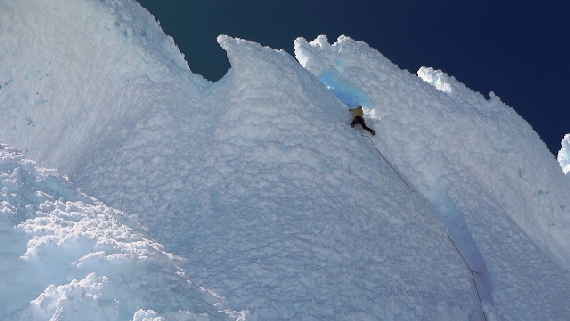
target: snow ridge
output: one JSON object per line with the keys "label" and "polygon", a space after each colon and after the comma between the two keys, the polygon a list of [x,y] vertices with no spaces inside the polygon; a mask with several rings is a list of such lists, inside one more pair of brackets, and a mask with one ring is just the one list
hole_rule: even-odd
{"label": "snow ridge", "polygon": [[[566,212],[566,203],[569,198],[570,186],[544,144],[526,122],[491,92],[489,100],[470,90],[453,78],[431,68],[420,68],[417,77],[399,69],[387,59],[361,42],[342,36],[330,46],[325,37],[321,36],[311,43],[300,38],[295,42],[296,54],[302,65],[323,81],[328,80],[321,75],[336,74],[337,86],[345,84],[344,88],[358,88],[358,93],[372,103],[365,106],[372,125],[377,131],[377,146],[407,178],[419,193],[427,198],[450,230],[450,234],[467,256],[475,270],[483,271],[483,299],[494,305],[502,319],[523,319],[533,314],[532,319],[554,319],[569,315],[564,301],[569,299],[568,291],[561,289],[568,284],[567,272],[570,267],[570,254],[566,245],[570,241],[569,217]],[[535,275],[540,275],[541,282],[549,283],[548,290],[536,295]],[[537,302],[553,302],[550,317],[545,317],[543,305]],[[511,288],[526,295],[510,295]],[[505,262],[518,262],[514,267]],[[516,281],[512,281],[514,271]],[[513,305],[522,309],[512,309]]]}

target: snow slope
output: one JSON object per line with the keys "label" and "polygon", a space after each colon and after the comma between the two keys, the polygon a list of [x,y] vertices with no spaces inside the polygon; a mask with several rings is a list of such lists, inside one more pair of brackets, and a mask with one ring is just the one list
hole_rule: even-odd
{"label": "snow slope", "polygon": [[[566,207],[570,189],[561,168],[528,124],[492,93],[489,101],[442,72],[423,67],[416,76],[400,69],[364,43],[341,37],[331,46],[323,36],[310,43],[300,38],[295,43],[297,61],[285,52],[223,35],[217,40],[227,52],[232,68],[221,80],[213,84],[192,73],[170,37],[165,36],[152,16],[132,0],[0,1],[0,51],[8,54],[0,56],[0,108],[7,117],[0,131],[0,140],[22,149],[24,154],[69,176],[81,191],[125,212],[138,214],[142,227],[136,237],[146,240],[151,237],[164,246],[148,241],[155,254],[141,265],[124,265],[125,270],[137,271],[156,262],[185,270],[193,285],[182,276],[174,283],[192,293],[175,297],[202,302],[201,293],[218,293],[205,304],[212,318],[241,318],[241,314],[218,310],[242,311],[247,320],[484,320],[562,320],[570,318],[570,284],[569,219]],[[115,317],[184,319],[169,312],[181,309],[197,315],[199,310],[160,302]],[[373,139],[350,127],[347,106],[365,105],[367,123],[378,132]],[[120,295],[131,308],[158,297],[149,288],[131,294],[110,286],[109,294]],[[50,284],[59,285],[62,278],[49,277],[28,294],[30,301]],[[24,301],[7,305],[1,317],[13,312],[23,316],[29,309]],[[104,215],[89,224],[103,224],[118,216]],[[72,262],[46,268],[57,275]],[[153,288],[169,287],[159,276]],[[99,204],[104,213],[117,211]],[[29,221],[31,231],[40,223]],[[178,290],[165,290],[169,298]],[[103,319],[106,309],[97,310]],[[85,253],[100,251],[88,247]]]}
{"label": "snow slope", "polygon": [[181,266],[185,263],[182,258],[165,252],[159,244],[145,237],[145,230],[134,217],[108,207],[76,191],[67,179],[61,176],[54,170],[45,170],[5,145],[0,145],[1,194],[0,221],[0,271],[3,276],[0,280],[0,316],[5,320],[85,320],[87,316],[91,320],[145,320],[149,317],[166,317],[173,320],[234,320],[241,315],[228,311],[221,313],[223,300],[213,293],[191,284]]}
{"label": "snow slope", "polygon": [[[570,268],[570,249],[567,245],[570,239],[569,218],[566,208],[570,190],[569,182],[560,174],[560,167],[538,136],[526,122],[492,92],[488,101],[480,94],[471,91],[453,78],[431,68],[421,68],[418,72],[419,78],[399,69],[378,53],[372,50],[364,43],[342,37],[331,47],[322,36],[309,45],[303,38],[296,41],[296,50],[298,58],[304,66],[327,83],[332,74],[341,84],[345,82],[359,89],[367,99],[361,103],[368,107],[370,116],[379,131],[381,148],[410,179],[420,192],[431,200],[436,207],[451,206],[445,202],[466,201],[466,197],[476,186],[484,189],[505,211],[537,244],[551,251],[555,259],[560,260],[566,269]],[[449,193],[458,193],[455,197]]]}
{"label": "snow slope", "polygon": [[[570,265],[570,226],[567,206],[570,190],[569,182],[561,173],[559,165],[536,134],[524,120],[492,93],[489,100],[467,88],[453,78],[431,68],[420,68],[417,78],[399,69],[364,43],[341,37],[333,45],[329,45],[325,37],[321,37],[310,43],[301,38],[295,42],[296,54],[301,64],[321,79],[343,100],[352,101],[356,95],[362,104],[368,107],[368,115],[379,136],[378,145],[421,194],[428,198],[442,219],[449,226],[451,235],[466,245],[480,266],[475,269],[488,271],[493,300],[503,316],[513,320],[521,317],[506,311],[516,306],[525,307],[535,305],[536,311],[547,310],[543,302],[553,302],[559,291],[566,292],[568,272]],[[540,281],[551,284],[541,300],[536,297],[536,275],[541,275]],[[517,291],[516,297],[506,293]],[[519,262],[513,265],[504,262]],[[537,314],[536,319],[545,317]]]}

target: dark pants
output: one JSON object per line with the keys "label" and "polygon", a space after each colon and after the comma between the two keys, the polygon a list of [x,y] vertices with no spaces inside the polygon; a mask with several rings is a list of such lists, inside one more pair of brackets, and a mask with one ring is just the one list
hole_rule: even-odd
{"label": "dark pants", "polygon": [[360,116],[355,116],[351,124],[351,127],[353,127],[357,124],[360,124],[363,129],[369,131],[373,136],[375,135],[375,131],[366,126],[366,125],[363,118]]}

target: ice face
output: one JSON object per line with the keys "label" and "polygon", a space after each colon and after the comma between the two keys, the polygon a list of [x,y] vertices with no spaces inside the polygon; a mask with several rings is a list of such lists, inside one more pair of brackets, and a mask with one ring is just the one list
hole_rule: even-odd
{"label": "ice face", "polygon": [[[69,176],[74,188],[49,187],[62,195],[45,199],[50,210],[32,217],[43,202],[26,207],[31,191],[6,186],[4,212],[21,214],[12,264],[41,263],[47,274],[41,279],[28,278],[33,268],[11,269],[30,286],[4,309],[5,313],[42,310],[47,319],[63,308],[84,308],[98,319],[191,318],[245,318],[253,320],[322,319],[333,320],[398,319],[476,320],[501,316],[507,319],[567,318],[569,296],[567,271],[569,262],[566,205],[569,183],[532,128],[493,93],[488,100],[444,72],[422,67],[417,76],[404,71],[364,43],[342,36],[331,45],[323,35],[310,42],[300,39],[295,42],[296,58],[253,42],[222,35],[217,40],[227,52],[232,69],[216,84],[191,73],[171,38],[163,34],[153,17],[133,1],[64,1],[59,7],[43,1],[26,0],[18,4],[0,3],[0,50],[0,108],[6,117],[0,131],[0,139],[22,149],[22,153]],[[364,105],[366,123],[378,132],[373,139],[350,127],[348,107]],[[118,212],[137,213],[139,227],[119,220]],[[177,302],[178,291],[187,291],[187,301]],[[126,308],[114,301],[101,301],[103,297],[116,297]],[[90,196],[76,196],[75,186]],[[482,274],[474,277],[465,263]],[[106,204],[92,205],[91,196]],[[480,286],[476,295],[473,280]],[[26,200],[12,199],[12,193]]]}

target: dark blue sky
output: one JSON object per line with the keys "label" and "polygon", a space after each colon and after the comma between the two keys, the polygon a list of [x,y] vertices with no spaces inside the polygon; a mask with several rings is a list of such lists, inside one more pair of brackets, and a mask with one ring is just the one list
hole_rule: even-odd
{"label": "dark blue sky", "polygon": [[570,0],[554,0],[471,1],[463,0],[354,0],[350,1],[332,0],[283,1],[279,0],[137,0],[159,20],[165,33],[173,37],[179,48],[184,53],[192,71],[214,81],[222,77],[228,70],[229,64],[225,53],[215,41],[219,33],[250,40],[277,49],[284,49],[293,55],[293,40],[300,36],[310,41],[320,34],[326,34],[331,42],[342,34],[366,42],[400,67],[414,73],[422,66],[434,67],[454,76],[469,87],[486,95],[492,90],[508,105],[514,108],[538,133],[553,154],[557,154],[563,136],[570,131]]}

